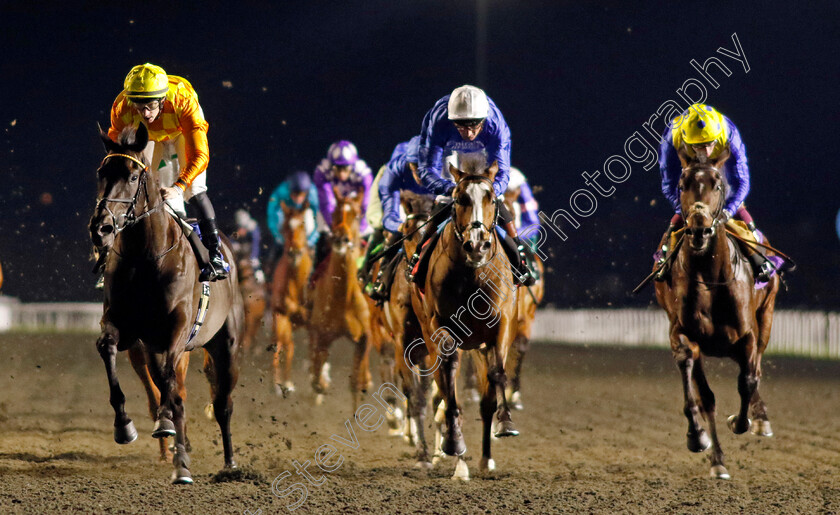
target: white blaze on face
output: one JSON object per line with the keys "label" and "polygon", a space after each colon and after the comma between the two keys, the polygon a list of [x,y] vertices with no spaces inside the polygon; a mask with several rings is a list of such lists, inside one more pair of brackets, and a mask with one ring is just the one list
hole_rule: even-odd
{"label": "white blaze on face", "polygon": [[[474,183],[467,186],[466,191],[472,202],[472,213],[471,222],[479,221],[479,224],[483,224],[483,196],[488,190],[487,184],[482,183]],[[470,229],[470,239],[474,242],[478,242],[482,234],[483,228]]]}
{"label": "white blaze on face", "polygon": [[289,227],[291,230],[295,230],[301,225],[302,221],[300,218],[293,218],[289,219]]}

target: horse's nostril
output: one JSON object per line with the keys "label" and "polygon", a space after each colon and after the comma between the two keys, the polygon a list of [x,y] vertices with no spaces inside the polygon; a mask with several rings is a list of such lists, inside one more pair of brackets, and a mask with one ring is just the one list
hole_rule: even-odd
{"label": "horse's nostril", "polygon": [[704,227],[703,234],[705,236],[711,236],[713,232],[713,229],[710,227],[706,227],[705,229]]}
{"label": "horse's nostril", "polygon": [[99,235],[104,236],[111,234],[114,230],[113,226],[109,224],[103,224],[98,227],[97,231]]}
{"label": "horse's nostril", "polygon": [[487,240],[483,242],[481,246],[482,251],[487,251],[489,250],[491,246],[491,242],[488,240]]}
{"label": "horse's nostril", "polygon": [[469,253],[473,252],[474,248],[473,242],[469,241],[465,241],[463,245],[464,250]]}

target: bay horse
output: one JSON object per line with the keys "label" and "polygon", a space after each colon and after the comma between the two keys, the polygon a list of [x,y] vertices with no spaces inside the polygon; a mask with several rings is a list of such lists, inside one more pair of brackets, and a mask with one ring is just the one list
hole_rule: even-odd
{"label": "bay horse", "polygon": [[320,405],[329,386],[329,380],[322,370],[328,358],[330,346],[334,340],[346,335],[353,343],[354,351],[350,385],[354,412],[359,405],[362,394],[370,384],[369,358],[370,312],[365,296],[356,277],[359,254],[359,222],[361,214],[362,196],[343,196],[335,188],[336,208],[332,217],[331,251],[328,260],[326,271],[314,283],[313,305],[309,322],[310,358],[311,363],[310,376],[316,405]]}
{"label": "bay horse", "polygon": [[440,449],[444,454],[459,457],[453,479],[469,480],[469,471],[463,456],[467,449],[461,430],[462,418],[456,395],[456,377],[459,360],[459,350],[473,351],[481,397],[480,408],[483,425],[482,457],[479,465],[482,472],[495,470],[495,463],[491,456],[491,429],[495,413],[496,423],[494,437],[515,436],[519,434],[512,421],[505,391],[506,384],[505,359],[517,331],[519,290],[514,285],[513,275],[496,227],[498,213],[493,183],[498,167],[497,161],[488,168],[483,154],[462,154],[459,158],[463,171],[450,165],[450,171],[456,183],[452,219],[447,223],[431,256],[423,293],[416,287],[411,299],[421,325],[424,342],[434,366],[435,382],[445,403],[444,420]]}
{"label": "bay horse", "polygon": [[300,210],[287,205],[281,201],[281,208],[284,214],[284,221],[281,231],[285,242],[283,254],[278,261],[272,275],[271,294],[271,305],[274,327],[275,351],[273,361],[275,392],[279,395],[294,391],[294,385],[291,379],[291,371],[294,352],[293,330],[306,326],[309,316],[305,303],[306,288],[313,265],[308,246],[305,222],[305,215],[309,207],[308,201]]}
{"label": "bay horse", "polygon": [[412,307],[411,294],[412,283],[407,279],[408,267],[407,256],[413,255],[423,234],[421,226],[428,221],[434,202],[433,196],[417,195],[410,191],[402,191],[400,200],[407,217],[400,230],[406,237],[402,243],[402,251],[397,258],[395,274],[388,297],[381,307],[381,323],[391,341],[396,374],[407,402],[407,412],[404,420],[405,426],[402,432],[407,442],[415,447],[415,467],[427,469],[432,467],[425,435],[425,422],[428,394],[431,384],[431,376],[415,373],[420,369],[429,369],[431,365],[426,347],[423,343],[420,323]]}
{"label": "bay horse", "polygon": [[[714,395],[708,384],[703,368],[703,361],[706,356],[732,358],[740,368],[737,382],[740,399],[740,412],[728,418],[728,426],[737,435],[750,430],[758,436],[772,436],[772,431],[764,403],[758,391],[761,374],[761,359],[769,341],[776,297],[779,287],[779,277],[775,274],[765,288],[755,290],[752,267],[726,233],[721,215],[726,197],[726,179],[719,170],[730,154],[726,151],[715,161],[690,162],[683,151],[679,156],[683,166],[680,182],[680,202],[686,225],[682,242],[672,265],[670,280],[655,283],[657,302],[666,310],[670,324],[670,342],[673,355],[680,371],[685,399],[684,413],[688,421],[687,446],[691,452],[703,452],[712,446],[710,475],[715,478],[729,479],[717,433]],[[711,436],[711,441],[700,421],[700,415],[706,420]]]}
{"label": "bay horse", "polygon": [[[152,436],[158,438],[175,437],[172,483],[191,485],[190,460],[186,447],[183,399],[176,386],[176,370],[188,350],[204,347],[205,352],[205,372],[210,383],[215,417],[222,433],[225,469],[235,468],[230,429],[232,402],[230,395],[238,378],[238,341],[243,315],[243,307],[234,269],[227,280],[205,283],[198,283],[199,264],[179,222],[165,210],[157,171],[148,165],[143,152],[148,141],[147,129],[141,124],[137,129],[125,128],[115,143],[100,128],[100,135],[107,152],[97,172],[97,202],[89,226],[92,242],[97,248],[110,247],[106,263],[103,313],[100,336],[95,343],[105,365],[110,391],[110,402],[115,412],[114,435],[116,443],[127,444],[137,439],[137,432],[124,407],[125,399],[116,374],[116,356],[119,351],[141,344],[153,383],[160,393],[160,403]],[[198,325],[202,290],[209,288],[210,301],[203,319],[203,325]],[[232,261],[232,253],[225,237],[222,247],[227,260]]]}
{"label": "bay horse", "polygon": [[241,345],[243,355],[254,355],[258,349],[254,344],[259,330],[262,326],[266,308],[266,291],[264,285],[259,283],[255,274],[255,270],[251,260],[251,245],[234,237],[231,242],[237,270],[239,288],[243,299],[244,307],[244,328],[242,332]]}

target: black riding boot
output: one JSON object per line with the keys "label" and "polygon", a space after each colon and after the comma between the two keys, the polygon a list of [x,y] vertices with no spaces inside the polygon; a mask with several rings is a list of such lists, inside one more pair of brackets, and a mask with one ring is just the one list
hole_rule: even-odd
{"label": "black riding boot", "polygon": [[202,192],[192,197],[188,202],[197,210],[202,241],[209,253],[209,264],[202,269],[199,276],[199,282],[214,281],[227,278],[230,271],[230,265],[226,262],[222,253],[220,238],[213,207],[206,193]]}
{"label": "black riding boot", "polygon": [[530,247],[526,246],[516,232],[514,218],[502,200],[497,199],[498,211],[497,222],[504,230],[506,234],[503,243],[507,250],[508,256],[514,272],[517,277],[517,282],[526,286],[532,286],[536,281],[536,274],[532,271],[536,269],[536,266],[531,264],[534,258],[529,254],[531,251]]}
{"label": "black riding boot", "polygon": [[742,252],[745,254],[753,269],[755,279],[759,282],[769,282],[775,269],[772,263],[758,251],[751,249],[748,245],[741,243]]}

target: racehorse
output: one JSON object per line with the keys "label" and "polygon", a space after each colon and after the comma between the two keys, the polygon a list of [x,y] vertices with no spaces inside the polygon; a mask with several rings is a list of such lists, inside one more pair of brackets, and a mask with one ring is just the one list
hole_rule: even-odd
{"label": "racehorse", "polygon": [[[309,208],[308,203],[299,210],[280,202],[284,215],[284,223],[281,229],[285,243],[285,252],[278,261],[272,276],[271,295],[271,306],[274,324],[275,350],[273,361],[275,391],[279,396],[295,390],[291,379],[291,370],[294,353],[293,330],[305,326],[309,316],[305,303],[306,288],[309,275],[312,269],[312,260],[307,243],[305,220],[305,213]],[[284,362],[281,368],[281,357]]]}
{"label": "racehorse", "polygon": [[[88,228],[95,247],[111,247],[106,263],[103,314],[97,348],[105,366],[110,389],[110,402],[115,412],[114,435],[116,443],[125,444],[137,439],[137,432],[124,407],[125,399],[116,374],[116,356],[119,351],[142,345],[151,377],[161,396],[153,437],[175,436],[172,483],[192,484],[189,458],[186,447],[183,399],[176,387],[176,370],[186,351],[201,347],[205,349],[205,372],[210,382],[215,416],[222,433],[225,469],[235,468],[230,429],[232,402],[230,395],[238,378],[238,341],[243,315],[242,298],[236,286],[236,273],[234,269],[227,280],[208,283],[198,283],[199,265],[179,221],[165,211],[158,172],[148,165],[143,154],[149,137],[142,123],[138,129],[128,128],[122,131],[116,144],[100,129],[107,153],[97,172],[98,193],[96,206]],[[202,314],[203,295],[209,289],[209,306]],[[223,244],[226,259],[233,260],[226,238]]]}
{"label": "racehorse", "polygon": [[491,429],[495,412],[496,420],[495,437],[515,436],[519,434],[512,421],[505,393],[506,381],[505,358],[517,331],[518,292],[496,227],[497,207],[493,184],[498,168],[496,161],[487,169],[483,154],[459,156],[463,171],[450,165],[450,172],[455,180],[453,215],[445,227],[431,256],[423,294],[415,288],[412,301],[421,323],[423,337],[434,366],[435,381],[445,402],[445,424],[440,447],[444,454],[459,457],[453,479],[469,480],[469,470],[462,456],[467,448],[461,431],[462,419],[456,398],[456,376],[459,359],[458,349],[474,351],[481,399],[480,408],[483,425],[483,440],[480,470],[494,471],[495,463],[491,456]]}
{"label": "racehorse", "polygon": [[[543,264],[539,256],[534,255],[534,260],[539,272],[539,279],[519,296],[519,300],[517,332],[506,361],[506,369],[511,371],[511,384],[508,391],[511,407],[517,410],[522,410],[524,406],[521,399],[521,371],[524,358],[529,348],[533,325],[537,308],[544,296],[545,287],[544,276],[545,272]],[[516,200],[519,196],[521,190],[517,189],[513,191],[505,193],[504,200],[511,213],[516,213],[518,206]]]}
{"label": "racehorse", "polygon": [[244,304],[244,328],[242,333],[241,346],[244,355],[253,355],[257,350],[253,343],[262,324],[266,308],[266,294],[264,285],[257,281],[254,267],[251,261],[251,249],[248,243],[239,242],[235,239],[231,241],[236,265],[240,290]]}
{"label": "racehorse", "polygon": [[328,258],[327,269],[316,281],[314,286],[313,305],[309,323],[311,374],[311,384],[316,395],[315,401],[318,406],[323,402],[323,396],[330,384],[326,374],[322,373],[329,354],[329,348],[333,341],[346,335],[354,344],[353,364],[350,379],[350,386],[354,412],[359,405],[362,392],[368,388],[371,380],[368,360],[369,356],[370,314],[366,299],[356,278],[357,262],[359,255],[359,224],[362,196],[342,196],[338,190],[334,189],[336,204],[332,222],[331,252]]}
{"label": "racehorse", "polygon": [[407,400],[407,411],[403,433],[407,441],[415,447],[416,468],[431,468],[425,435],[425,421],[428,394],[431,384],[431,376],[415,373],[420,369],[430,369],[430,364],[426,348],[422,341],[422,332],[411,302],[411,283],[403,271],[407,271],[407,256],[413,255],[423,234],[419,227],[428,221],[434,198],[430,196],[417,195],[409,191],[402,191],[400,200],[406,215],[406,219],[402,226],[402,231],[406,236],[402,243],[403,252],[398,255],[389,296],[381,308],[382,320],[393,347],[395,369],[400,381],[401,388]]}
{"label": "racehorse", "polygon": [[[707,356],[732,358],[739,366],[738,387],[741,402],[738,414],[729,417],[728,424],[733,433],[741,434],[752,428],[753,433],[762,436],[771,436],[772,432],[764,403],[758,393],[761,371],[761,358],[769,342],[774,310],[775,298],[779,288],[779,277],[775,274],[765,288],[755,289],[752,267],[726,233],[721,215],[726,196],[725,178],[719,170],[730,154],[726,152],[713,162],[688,162],[688,157],[681,152],[680,157],[683,167],[680,183],[680,201],[686,224],[683,238],[671,267],[671,279],[655,284],[657,301],[667,312],[670,324],[670,341],[672,352],[681,374],[685,400],[684,412],[688,421],[687,446],[691,452],[703,452],[711,446],[711,477],[730,479],[717,435],[715,416],[715,399],[703,370],[703,359]],[[711,433],[711,440],[701,425],[700,416],[704,417]]]}

